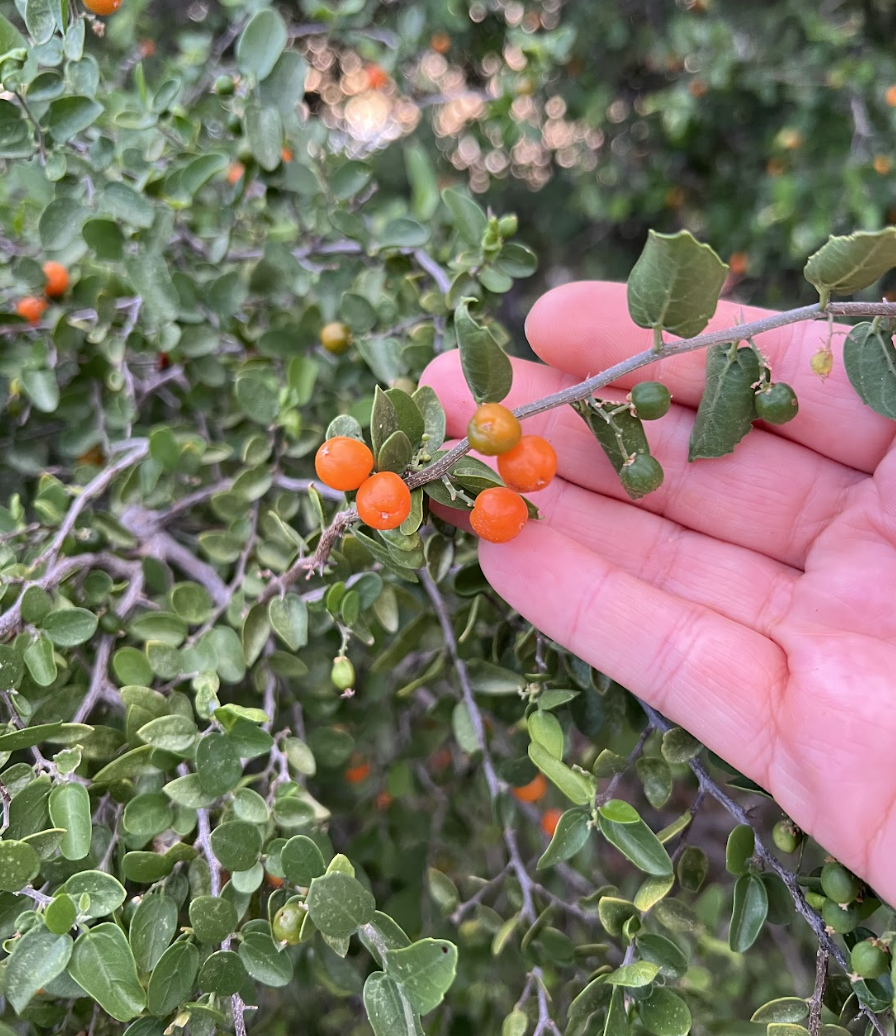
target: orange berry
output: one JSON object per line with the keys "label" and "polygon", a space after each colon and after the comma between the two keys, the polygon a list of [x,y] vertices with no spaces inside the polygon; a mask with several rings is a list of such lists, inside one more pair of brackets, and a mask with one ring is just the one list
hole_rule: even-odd
{"label": "orange berry", "polygon": [[746,252],[734,252],[730,257],[728,262],[730,273],[737,276],[741,276],[747,273],[749,266],[749,258]]}
{"label": "orange berry", "polygon": [[452,762],[452,754],[450,748],[446,747],[442,747],[434,752],[430,757],[428,769],[432,772],[438,772],[443,770],[449,766]]}
{"label": "orange berry", "polygon": [[369,764],[359,757],[359,761],[345,770],[344,776],[347,782],[351,784],[359,784],[364,782],[370,774],[371,768]]}
{"label": "orange berry", "polygon": [[96,444],[76,458],[78,463],[97,467],[101,467],[105,462],[105,455],[101,446]]}
{"label": "orange berry", "polygon": [[292,162],[294,156],[292,150],[285,146],[281,150],[281,158],[282,162],[287,163]]}
{"label": "orange berry", "polygon": [[432,35],[430,43],[431,49],[441,54],[447,53],[451,45],[451,37],[445,32],[437,32]]}
{"label": "orange berry", "polygon": [[699,99],[706,95],[708,88],[707,84],[703,80],[695,79],[689,83],[688,89],[692,96]]}
{"label": "orange berry", "polygon": [[97,15],[106,16],[113,14],[121,7],[122,0],[83,0],[83,4],[86,9],[92,13]]}
{"label": "orange berry", "polygon": [[785,170],[783,162],[776,158],[771,158],[767,164],[767,172],[769,176],[776,177],[782,175]]}
{"label": "orange berry", "polygon": [[65,266],[60,263],[53,261],[47,261],[43,266],[43,270],[46,280],[45,292],[48,297],[55,298],[62,296],[69,286],[69,275]]}
{"label": "orange berry", "polygon": [[48,303],[45,300],[35,296],[27,296],[19,301],[15,307],[15,311],[18,316],[32,324],[37,324],[48,307]]}
{"label": "orange berry", "polygon": [[226,180],[229,185],[234,185],[241,179],[245,172],[245,166],[240,162],[234,162],[228,168],[226,174]]}
{"label": "orange berry", "polygon": [[367,88],[373,90],[380,89],[385,86],[390,82],[390,78],[380,65],[376,64],[368,65],[366,70],[367,76]]}
{"label": "orange berry", "polygon": [[685,192],[681,187],[676,185],[668,189],[665,195],[664,202],[666,207],[674,209],[681,207],[685,199]]}
{"label": "orange berry", "polygon": [[541,817],[540,825],[545,834],[549,837],[553,837],[563,812],[560,808],[549,808]]}
{"label": "orange berry", "polygon": [[498,403],[485,403],[478,408],[468,424],[467,433],[471,446],[480,453],[490,456],[504,454],[513,448],[520,440],[522,433],[520,422],[509,409]]}
{"label": "orange berry", "polygon": [[147,38],[142,40],[141,40],[138,46],[138,50],[142,58],[149,58],[155,55],[156,47],[154,40]]}
{"label": "orange berry", "polygon": [[383,790],[378,793],[375,799],[375,806],[378,811],[385,811],[392,804],[392,797],[388,791]]}
{"label": "orange berry", "polygon": [[532,781],[521,787],[516,787],[511,789],[511,794],[519,801],[527,803],[533,803],[539,801],[545,794],[547,790],[547,783],[545,777],[539,772]]}
{"label": "orange berry", "polygon": [[282,887],[284,883],[284,879],[278,876],[268,873],[266,876],[266,882],[268,886],[274,889]]}
{"label": "orange berry", "polygon": [[524,500],[513,490],[503,487],[495,487],[480,492],[475,501],[470,517],[471,526],[478,536],[487,542],[498,543],[506,543],[520,534],[528,519],[528,509]]}
{"label": "orange berry", "polygon": [[498,470],[507,487],[520,493],[534,492],[545,488],[553,478],[557,470],[557,456],[552,446],[542,437],[535,435],[525,435],[514,448],[498,457]]}
{"label": "orange berry", "polygon": [[896,85],[891,85],[886,91],[885,96],[886,104],[891,107],[896,107]]}
{"label": "orange berry", "polygon": [[883,155],[875,155],[873,162],[873,167],[875,172],[879,175],[887,175],[891,171],[892,165],[890,158]]}
{"label": "orange berry", "polygon": [[339,436],[328,440],[319,448],[315,457],[315,469],[318,476],[324,484],[333,489],[346,492],[358,489],[368,477],[374,465],[373,454],[366,444],[350,437]]}
{"label": "orange berry", "polygon": [[411,505],[411,493],[406,484],[396,473],[384,471],[373,475],[364,482],[358,490],[355,503],[362,522],[372,528],[380,530],[396,529],[410,515]]}
{"label": "orange berry", "polygon": [[320,333],[320,341],[324,349],[334,355],[342,355],[350,348],[352,340],[350,328],[342,322],[334,321],[323,326]]}

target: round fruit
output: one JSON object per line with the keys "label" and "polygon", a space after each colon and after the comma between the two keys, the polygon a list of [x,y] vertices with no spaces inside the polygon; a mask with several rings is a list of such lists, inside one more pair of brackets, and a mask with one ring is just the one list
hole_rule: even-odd
{"label": "round fruit", "polygon": [[341,655],[334,659],[331,671],[331,680],[333,684],[338,690],[343,691],[349,690],[354,686],[355,680],[355,672],[354,667],[350,659]]}
{"label": "round fruit", "polygon": [[775,845],[782,853],[793,853],[798,849],[802,841],[802,834],[790,819],[782,819],[775,824],[772,831],[772,838]]}
{"label": "round fruit", "polygon": [[374,90],[383,88],[389,83],[390,79],[388,75],[379,64],[372,64],[367,67],[367,83],[368,89]]}
{"label": "round fruit", "polygon": [[226,182],[230,185],[236,185],[243,176],[245,172],[245,166],[240,162],[233,162],[228,168],[226,174]]}
{"label": "round fruit", "polygon": [[48,307],[48,303],[44,300],[35,296],[27,296],[19,301],[15,307],[15,311],[18,316],[32,324],[37,324]]}
{"label": "round fruit", "polygon": [[828,898],[838,904],[847,904],[856,899],[862,887],[860,880],[842,865],[836,862],[829,862],[823,866],[820,877],[822,890]]}
{"label": "round fruit", "polygon": [[771,424],[779,425],[789,422],[798,414],[798,400],[796,394],[790,386],[784,383],[777,383],[758,393],[755,398],[756,413],[759,418]]}
{"label": "round fruit", "polygon": [[325,350],[334,355],[342,355],[350,348],[352,340],[350,329],[342,322],[332,322],[325,325],[320,332],[320,341]]}
{"label": "round fruit", "polygon": [[53,261],[49,261],[43,264],[43,271],[46,279],[45,294],[51,298],[56,298],[62,296],[69,286],[69,275],[66,267],[60,263]]}
{"label": "round fruit", "polygon": [[851,950],[850,959],[852,971],[865,979],[876,979],[889,968],[889,956],[885,949],[873,940],[868,939],[858,942]]}
{"label": "round fruit", "polygon": [[658,382],[652,381],[638,384],[632,388],[631,398],[638,417],[642,420],[655,420],[661,418],[669,411],[671,404],[671,394],[665,386]]}
{"label": "round fruit", "polygon": [[300,933],[306,912],[298,903],[287,903],[275,915],[272,924],[272,934],[275,941],[284,942],[290,945],[297,945],[300,939]]}
{"label": "round fruit", "polygon": [[360,760],[346,770],[344,774],[346,781],[351,784],[359,784],[366,780],[370,773],[371,767],[366,761]]}
{"label": "round fruit", "polygon": [[315,470],[321,481],[330,488],[344,492],[357,490],[368,477],[374,465],[373,454],[366,444],[350,437],[338,436],[325,441],[315,455]]}
{"label": "round fruit", "polygon": [[228,96],[233,94],[235,90],[235,84],[234,80],[231,76],[224,74],[220,74],[215,80],[213,87],[214,92],[221,96]]}
{"label": "round fruit", "polygon": [[860,920],[859,914],[856,904],[853,903],[844,908],[831,899],[827,899],[822,908],[821,913],[824,924],[838,934],[847,934],[856,928]]}
{"label": "round fruit", "polygon": [[356,499],[356,505],[361,521],[372,528],[380,530],[396,529],[410,515],[411,505],[411,493],[404,481],[396,473],[384,471],[370,477],[359,487]]}
{"label": "round fruit", "polygon": [[544,796],[547,790],[547,783],[545,777],[539,772],[529,783],[521,787],[515,787],[511,789],[511,794],[519,801],[527,803],[531,803],[536,802]]}
{"label": "round fruit", "polygon": [[498,470],[505,483],[509,488],[521,493],[535,492],[544,488],[550,483],[557,471],[557,456],[552,446],[544,439],[536,435],[527,435],[522,437],[516,446],[498,457]]}
{"label": "round fruit", "polygon": [[490,456],[502,455],[512,449],[520,440],[522,433],[520,422],[509,409],[498,403],[485,403],[478,408],[468,424],[467,433],[471,446],[479,453]]}
{"label": "round fruit", "polygon": [[663,484],[664,473],[662,467],[656,459],[648,454],[637,454],[632,463],[624,465],[619,474],[620,481],[624,489],[634,498],[643,496],[659,488]]}
{"label": "round fruit", "polygon": [[495,487],[480,492],[475,501],[470,517],[471,526],[478,536],[487,542],[504,543],[513,539],[522,531],[528,519],[528,509],[524,500],[512,490],[504,487]]}
{"label": "round fruit", "polygon": [[502,238],[508,238],[514,236],[518,229],[518,217],[514,214],[509,214],[500,218],[498,224],[498,229]]}
{"label": "round fruit", "polygon": [[107,16],[116,12],[121,6],[122,0],[83,0],[83,4],[86,9],[96,15]]}
{"label": "round fruit", "polygon": [[553,837],[563,812],[560,808],[549,808],[542,816],[540,825],[545,834],[549,837]]}

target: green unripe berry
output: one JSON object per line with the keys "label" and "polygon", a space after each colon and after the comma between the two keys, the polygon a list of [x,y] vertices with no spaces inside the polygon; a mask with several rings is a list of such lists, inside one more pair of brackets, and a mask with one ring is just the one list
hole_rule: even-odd
{"label": "green unripe berry", "polygon": [[858,925],[860,918],[856,904],[850,904],[846,907],[842,907],[831,899],[826,899],[821,912],[823,922],[837,934],[846,934],[854,930]]}
{"label": "green unripe berry", "polygon": [[120,619],[116,613],[110,611],[105,613],[100,617],[99,622],[100,629],[107,634],[116,634],[120,632],[122,628],[122,624]]}
{"label": "green unripe berry", "polygon": [[336,688],[341,691],[346,691],[353,688],[355,680],[355,672],[354,667],[350,659],[345,656],[339,656],[334,659],[331,671],[331,681]]}
{"label": "green unripe berry", "polygon": [[514,236],[518,229],[518,217],[514,214],[510,214],[499,218],[498,227],[499,232],[503,238],[508,238]]}
{"label": "green unripe berry", "polygon": [[671,394],[665,386],[658,382],[652,381],[640,383],[632,388],[631,399],[636,411],[637,417],[643,420],[655,420],[661,418],[669,411],[671,404]]}
{"label": "green unripe berry", "polygon": [[295,945],[299,942],[300,933],[306,911],[298,903],[292,902],[283,906],[274,917],[272,924],[272,934],[275,941]]}
{"label": "green unripe berry", "polygon": [[235,90],[235,85],[233,77],[223,74],[216,78],[213,88],[215,93],[221,96],[229,96],[233,94]]}
{"label": "green unripe berry", "polygon": [[638,499],[662,486],[664,475],[663,470],[659,462],[652,456],[648,454],[637,454],[632,462],[624,464],[619,474],[620,481],[629,496],[633,499]]}
{"label": "green unripe berry", "polygon": [[851,967],[853,972],[866,979],[872,979],[877,978],[889,968],[889,956],[886,950],[873,940],[864,940],[857,943],[853,948],[850,955]]}
{"label": "green unripe berry", "polygon": [[823,894],[809,890],[807,890],[804,894],[807,904],[814,910],[819,912],[823,910],[825,903],[829,902]]}
{"label": "green unripe berry", "polygon": [[794,853],[802,843],[802,834],[790,819],[782,819],[775,824],[772,831],[772,838],[775,845],[782,853]]}
{"label": "green unripe berry", "polygon": [[841,864],[831,861],[823,866],[820,877],[822,890],[828,898],[839,904],[847,904],[855,900],[862,888],[862,883]]}
{"label": "green unripe berry", "polygon": [[768,423],[779,425],[787,423],[798,414],[798,399],[793,389],[785,383],[776,383],[756,394],[755,403],[757,416]]}

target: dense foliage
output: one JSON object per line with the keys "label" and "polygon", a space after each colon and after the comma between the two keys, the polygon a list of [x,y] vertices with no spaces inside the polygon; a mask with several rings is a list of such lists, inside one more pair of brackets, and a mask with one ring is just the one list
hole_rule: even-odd
{"label": "dense foliage", "polygon": [[[755,786],[620,687],[532,629],[485,586],[473,538],[428,515],[429,500],[465,507],[500,482],[492,469],[466,456],[427,482],[447,432],[437,394],[417,380],[435,354],[460,345],[473,396],[490,403],[505,397],[527,305],[547,283],[591,274],[632,277],[632,312],[643,326],[695,336],[706,326],[690,311],[655,313],[657,286],[670,271],[698,282],[712,307],[723,289],[774,304],[864,291],[896,263],[893,231],[842,246],[858,279],[847,285],[830,251],[803,280],[804,261],[831,232],[874,231],[888,221],[895,59],[871,43],[890,20],[888,4],[572,2],[304,0],[299,4],[122,1],[18,0],[0,5],[0,384],[6,404],[0,420],[0,799],[0,1035],[271,1031],[316,1034],[621,1033],[754,1032],[753,1011],[780,1036],[852,1030],[892,1007],[887,907],[792,826]],[[369,442],[378,470],[407,477],[412,489],[409,516],[395,529],[358,525],[342,494],[314,477],[317,448],[335,436]],[[635,498],[661,481],[637,416],[580,399],[576,404]],[[742,348],[741,431],[757,416],[751,386],[766,379],[759,356]],[[693,456],[719,456],[737,436],[704,420],[692,442]],[[856,384],[871,367],[878,325],[862,324]],[[669,408],[660,386],[642,390],[644,419]],[[795,405],[780,385],[764,416],[788,418]],[[811,1001],[819,943],[833,973]],[[726,264],[681,229],[713,241]]]}

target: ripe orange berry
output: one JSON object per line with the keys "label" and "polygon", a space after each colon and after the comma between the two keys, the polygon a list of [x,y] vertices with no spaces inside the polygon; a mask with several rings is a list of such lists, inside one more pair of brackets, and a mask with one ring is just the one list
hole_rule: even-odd
{"label": "ripe orange berry", "polygon": [[380,89],[385,86],[390,82],[390,78],[380,65],[376,64],[372,64],[367,67],[367,85],[370,90]]}
{"label": "ripe orange berry", "polygon": [[411,505],[411,493],[404,481],[395,473],[383,470],[364,481],[358,490],[355,502],[361,521],[373,529],[386,530],[397,528],[410,515]]}
{"label": "ripe orange berry", "polygon": [[46,280],[45,292],[48,297],[55,298],[62,296],[69,286],[69,275],[66,267],[60,263],[53,261],[47,261],[43,266],[43,270]]}
{"label": "ripe orange berry", "polygon": [[374,464],[373,454],[366,444],[350,437],[339,436],[326,441],[318,450],[315,459],[315,470],[322,482],[330,488],[345,492],[358,489],[369,476]]}
{"label": "ripe orange berry", "polygon": [[731,274],[738,276],[746,274],[749,268],[749,256],[744,252],[734,252],[729,258],[728,263]]}
{"label": "ripe orange berry", "polygon": [[154,56],[156,51],[156,45],[154,40],[150,38],[145,38],[139,42],[138,49],[139,53],[142,58],[150,58]]}
{"label": "ripe orange berry", "polygon": [[503,487],[495,487],[480,492],[475,501],[470,517],[471,526],[478,536],[487,542],[498,543],[506,543],[520,534],[528,519],[528,509],[524,500],[513,490]]}
{"label": "ripe orange berry", "polygon": [[102,448],[98,443],[83,453],[76,459],[79,464],[90,465],[100,467],[104,464],[106,459]]}
{"label": "ripe orange berry", "polygon": [[467,433],[471,446],[480,453],[491,456],[504,454],[513,448],[520,440],[522,433],[520,422],[509,409],[498,403],[485,403],[478,408],[468,424]]}
{"label": "ripe orange berry", "polygon": [[358,784],[366,780],[370,773],[371,768],[368,762],[357,756],[357,760],[354,764],[345,770],[344,776],[347,782],[351,784]]}
{"label": "ripe orange berry", "polygon": [[553,837],[560,819],[563,814],[562,810],[558,808],[549,808],[541,817],[540,825],[545,834],[549,837]]}
{"label": "ripe orange berry", "polygon": [[698,99],[706,95],[708,88],[707,84],[703,80],[695,79],[689,83],[688,89],[692,96]]}
{"label": "ripe orange berry", "polygon": [[229,185],[234,185],[241,179],[245,172],[245,166],[240,162],[234,162],[228,168],[226,174],[226,180]]}
{"label": "ripe orange berry", "polygon": [[498,457],[498,470],[507,487],[520,493],[534,492],[545,488],[555,476],[557,469],[557,456],[552,446],[542,437],[535,435],[523,435],[516,447]]}
{"label": "ripe orange berry", "polygon": [[94,14],[105,16],[115,13],[121,6],[122,0],[83,0],[83,4],[86,9]]}
{"label": "ripe orange berry", "polygon": [[294,156],[292,150],[285,146],[281,150],[281,158],[282,162],[287,163],[292,162]]}
{"label": "ripe orange berry", "polygon": [[342,355],[350,348],[352,340],[350,329],[342,322],[335,321],[324,325],[320,333],[320,340],[324,349],[334,355]]}
{"label": "ripe orange berry", "polygon": [[545,794],[547,790],[547,783],[545,777],[539,772],[532,781],[521,787],[516,787],[511,789],[511,794],[519,801],[529,803],[533,803],[539,801]]}
{"label": "ripe orange berry", "polygon": [[875,155],[873,162],[873,167],[875,172],[879,175],[887,175],[891,171],[892,163],[889,157],[882,155]]}
{"label": "ripe orange berry", "polygon": [[37,324],[48,307],[48,303],[45,300],[35,296],[27,296],[19,301],[15,308],[15,312],[22,318],[32,324]]}
{"label": "ripe orange berry", "polygon": [[437,32],[432,35],[430,43],[431,49],[441,54],[447,53],[451,45],[451,37],[445,32]]}
{"label": "ripe orange berry", "polygon": [[284,879],[278,876],[269,873],[265,875],[266,884],[270,887],[274,889],[282,887],[284,883]]}
{"label": "ripe orange berry", "polygon": [[896,107],[896,85],[892,85],[886,90],[885,99],[888,106],[892,107]]}

